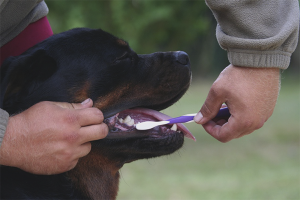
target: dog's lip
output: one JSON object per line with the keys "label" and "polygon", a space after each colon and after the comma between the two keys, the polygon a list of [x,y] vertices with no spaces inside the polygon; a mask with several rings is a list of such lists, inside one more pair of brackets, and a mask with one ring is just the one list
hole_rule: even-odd
{"label": "dog's lip", "polygon": [[[121,113],[130,113],[141,114],[148,117],[153,119],[157,121],[162,121],[170,119],[171,117],[158,111],[146,108],[142,108],[138,107],[140,108],[134,108],[125,110],[119,113],[121,116]],[[193,135],[188,129],[187,127],[180,123],[177,123],[177,127],[182,133],[183,131],[184,136],[193,140],[196,141],[196,139]],[[137,122],[146,121],[142,119],[141,119],[137,119]]]}

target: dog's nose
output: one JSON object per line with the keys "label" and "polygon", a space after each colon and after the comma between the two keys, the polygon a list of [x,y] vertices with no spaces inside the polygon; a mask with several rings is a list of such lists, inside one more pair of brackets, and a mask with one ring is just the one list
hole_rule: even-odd
{"label": "dog's nose", "polygon": [[178,51],[176,57],[176,61],[183,65],[188,65],[189,63],[189,57],[187,53],[182,51]]}

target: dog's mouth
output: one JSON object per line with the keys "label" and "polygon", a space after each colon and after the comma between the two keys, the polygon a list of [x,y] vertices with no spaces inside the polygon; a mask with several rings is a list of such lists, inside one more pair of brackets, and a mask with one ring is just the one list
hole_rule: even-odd
{"label": "dog's mouth", "polygon": [[132,109],[128,109],[121,112],[111,117],[104,120],[104,121],[108,126],[110,131],[106,138],[107,139],[111,139],[134,138],[138,138],[149,137],[149,136],[158,138],[164,135],[169,135],[173,134],[180,133],[184,134],[184,136],[193,140],[196,140],[192,134],[184,125],[180,123],[168,125],[158,126],[153,128],[149,130],[137,130],[134,126],[138,123],[146,121],[158,121],[167,120],[171,118],[171,117],[160,112],[151,109],[143,108],[136,108]]}

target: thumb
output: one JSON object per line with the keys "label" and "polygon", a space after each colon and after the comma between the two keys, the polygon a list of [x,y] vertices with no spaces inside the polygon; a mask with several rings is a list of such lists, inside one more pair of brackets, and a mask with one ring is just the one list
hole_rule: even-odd
{"label": "thumb", "polygon": [[207,97],[202,107],[195,117],[194,116],[194,121],[199,124],[205,124],[216,116],[224,101],[222,97],[217,94],[219,93],[215,91],[214,88],[211,88]]}
{"label": "thumb", "polygon": [[71,103],[74,108],[75,109],[79,109],[88,108],[93,106],[93,101],[89,98],[80,103]]}
{"label": "thumb", "polygon": [[51,102],[54,104],[62,108],[75,109],[81,109],[85,108],[92,107],[93,103],[93,101],[89,98],[87,99],[81,103],[75,103],[59,102]]}

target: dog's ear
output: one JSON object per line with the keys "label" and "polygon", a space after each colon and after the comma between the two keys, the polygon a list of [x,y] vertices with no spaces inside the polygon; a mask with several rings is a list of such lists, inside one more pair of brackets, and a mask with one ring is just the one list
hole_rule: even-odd
{"label": "dog's ear", "polygon": [[1,108],[12,106],[16,102],[20,102],[25,97],[32,93],[39,85],[39,84],[47,79],[53,75],[57,71],[57,67],[56,62],[53,58],[46,54],[45,50],[40,49],[31,54],[22,55],[15,57],[11,57],[4,62],[1,68],[1,95],[0,104]]}

